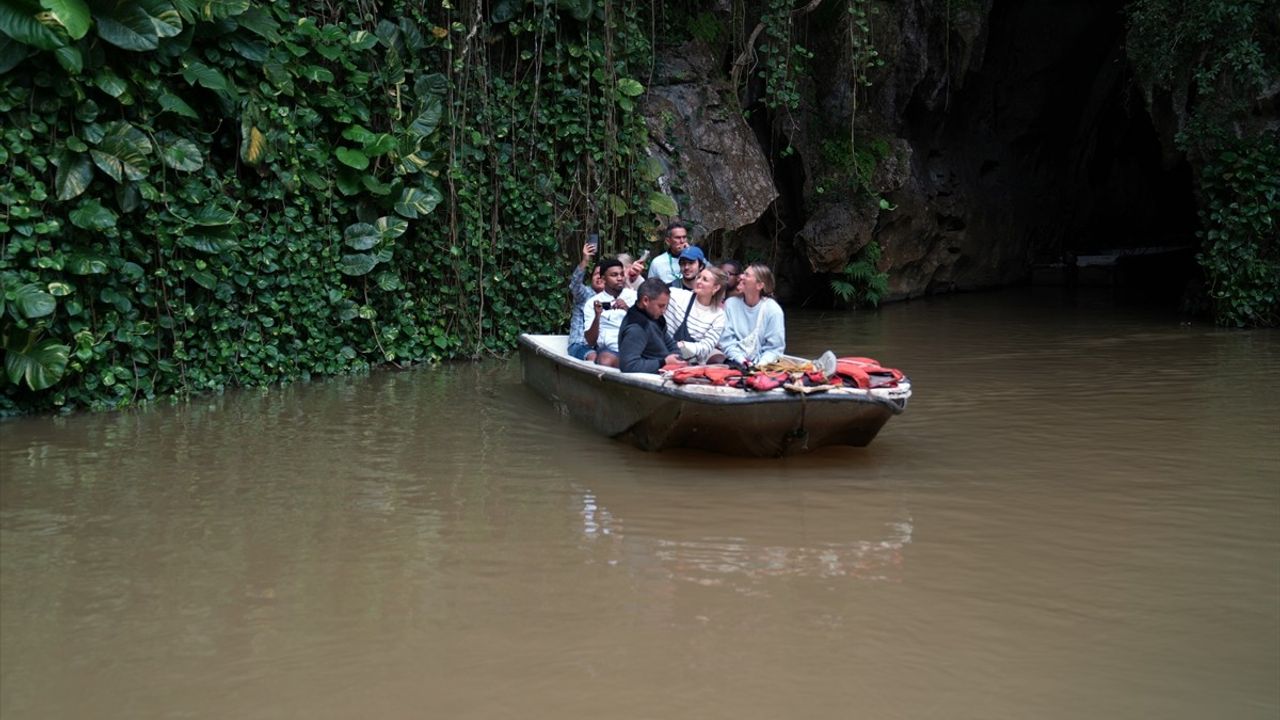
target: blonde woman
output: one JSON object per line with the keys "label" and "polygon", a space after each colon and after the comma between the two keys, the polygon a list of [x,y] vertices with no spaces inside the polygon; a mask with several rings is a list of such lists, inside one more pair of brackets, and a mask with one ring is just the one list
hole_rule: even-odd
{"label": "blonde woman", "polygon": [[753,263],[746,268],[739,277],[738,288],[741,295],[725,301],[725,328],[720,338],[719,348],[728,360],[746,367],[764,365],[778,360],[785,351],[785,323],[782,308],[771,296],[774,290],[774,276],[765,264]]}
{"label": "blonde woman", "polygon": [[676,342],[681,358],[696,364],[705,364],[716,350],[725,326],[725,312],[722,305],[724,300],[728,278],[724,271],[715,267],[706,267],[695,277],[692,291],[677,286],[671,289],[671,298],[665,313],[665,322],[668,335]]}

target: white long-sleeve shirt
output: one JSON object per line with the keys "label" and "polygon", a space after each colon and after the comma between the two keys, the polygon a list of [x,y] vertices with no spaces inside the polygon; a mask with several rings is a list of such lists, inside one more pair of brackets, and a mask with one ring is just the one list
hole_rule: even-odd
{"label": "white long-sleeve shirt", "polygon": [[[720,340],[720,348],[729,359],[745,364],[762,365],[777,361],[785,351],[785,323],[783,311],[779,304],[771,298],[762,298],[753,306],[749,306],[739,297],[730,297],[725,304],[726,325]],[[749,353],[744,341],[758,331],[758,339],[754,352]]]}

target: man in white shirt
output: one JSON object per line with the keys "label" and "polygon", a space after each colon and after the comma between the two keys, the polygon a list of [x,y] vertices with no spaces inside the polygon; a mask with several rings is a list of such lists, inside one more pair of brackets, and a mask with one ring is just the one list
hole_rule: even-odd
{"label": "man in white shirt", "polygon": [[668,250],[653,259],[649,266],[648,277],[659,277],[668,285],[680,278],[680,268],[678,262],[679,257],[689,243],[687,226],[676,220],[667,226],[664,237]]}
{"label": "man in white shirt", "polygon": [[636,292],[626,287],[626,276],[622,263],[614,257],[601,262],[600,271],[605,284],[604,290],[587,300],[583,306],[585,337],[587,344],[594,346],[597,352],[595,363],[618,368],[618,333],[628,308],[636,302]]}

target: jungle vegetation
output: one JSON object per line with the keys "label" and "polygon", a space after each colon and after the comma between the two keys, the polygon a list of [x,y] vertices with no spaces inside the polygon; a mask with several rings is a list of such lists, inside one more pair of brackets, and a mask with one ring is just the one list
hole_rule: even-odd
{"label": "jungle vegetation", "polygon": [[[563,287],[567,252],[589,229],[632,248],[678,208],[654,183],[661,171],[647,155],[647,130],[638,110],[661,31],[685,17],[689,34],[721,31],[695,3],[636,0],[0,0],[0,353],[0,413],[119,407],[149,400],[454,358],[507,353],[520,331],[563,326],[568,312]],[[1205,154],[1205,252],[1220,321],[1233,324],[1275,324],[1275,147],[1217,130],[1191,128],[1185,143]],[[805,47],[782,25],[803,2],[739,0],[734,16],[762,18],[763,70],[773,108],[787,106],[795,85],[783,69]],[[1201,32],[1170,61],[1192,67],[1207,88],[1270,71],[1243,39],[1206,70],[1201,50],[1222,40]],[[1134,2],[1134,34],[1169,32],[1185,39],[1192,14],[1165,12],[1173,0]],[[874,257],[863,258],[843,290],[876,294]],[[1260,23],[1261,2],[1197,1],[1210,6],[1252,6],[1255,15],[1225,14],[1230,27]],[[855,49],[870,63],[874,49],[852,34]],[[1165,63],[1155,41],[1147,51],[1152,69]],[[867,0],[841,0],[860,18]],[[1172,81],[1153,71],[1153,86]]]}

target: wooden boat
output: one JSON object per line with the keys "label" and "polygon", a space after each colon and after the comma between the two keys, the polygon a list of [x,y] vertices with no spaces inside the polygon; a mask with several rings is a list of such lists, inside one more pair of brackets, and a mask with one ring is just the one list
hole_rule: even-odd
{"label": "wooden boat", "polygon": [[890,418],[904,410],[912,391],[908,380],[891,387],[870,389],[839,388],[816,394],[799,394],[780,389],[763,392],[711,385],[679,385],[658,374],[626,373],[568,357],[566,335],[521,335],[519,343],[524,383],[556,404],[561,411],[589,425],[607,436],[624,440],[649,451],[684,447],[742,456],[780,457],[832,445],[867,446]]}

